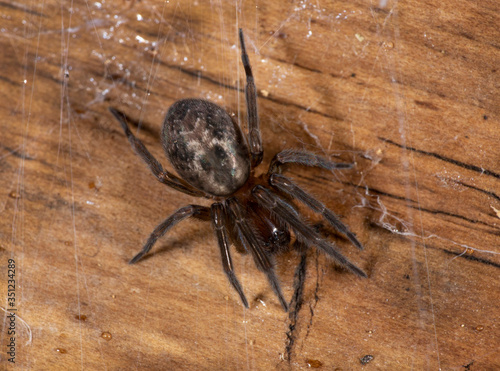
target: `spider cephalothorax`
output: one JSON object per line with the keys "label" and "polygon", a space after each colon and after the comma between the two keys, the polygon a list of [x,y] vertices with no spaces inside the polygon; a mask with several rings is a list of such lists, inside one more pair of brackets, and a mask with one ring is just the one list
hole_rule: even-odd
{"label": "spider cephalothorax", "polygon": [[211,222],[221,251],[223,268],[230,282],[238,293],[244,305],[248,308],[248,302],[234,272],[230,251],[231,242],[240,252],[250,252],[258,268],[265,273],[283,308],[287,311],[288,305],[282,293],[274,268],[273,254],[289,247],[291,230],[300,245],[306,247],[315,246],[356,275],[366,277],[365,273],[341,254],[335,247],[320,236],[312,227],[308,225],[292,203],[295,198],[315,212],[319,213],[336,229],[343,234],[360,250],[363,246],[333,212],[303,190],[290,179],[281,174],[282,166],[291,163],[331,170],[351,168],[350,164],[332,162],[307,151],[297,150],[284,150],[275,155],[266,174],[256,178],[252,170],[262,162],[263,152],[256,101],[257,97],[255,84],[244,42],[243,33],[240,28],[239,33],[242,55],[247,82],[245,89],[248,126],[248,140],[243,134],[240,128],[222,108],[213,103],[199,99],[186,99],[175,102],[168,111],[163,126],[161,138],[165,152],[180,178],[164,169],[139,139],[134,136],[128,127],[126,116],[113,108],[109,109],[120,123],[134,150],[146,163],[159,181],[186,194],[216,200],[210,207],[191,205],[182,207],[156,227],[143,248],[129,263],[135,263],[148,253],[158,238],[183,219],[194,217]]}

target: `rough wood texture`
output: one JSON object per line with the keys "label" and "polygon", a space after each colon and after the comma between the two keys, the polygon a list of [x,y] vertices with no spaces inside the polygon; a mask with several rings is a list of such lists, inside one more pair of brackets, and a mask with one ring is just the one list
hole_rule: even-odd
{"label": "rough wood texture", "polygon": [[[0,291],[3,309],[7,308],[7,260],[12,257],[16,265],[16,366],[34,369],[278,369],[317,367],[328,369],[431,369],[500,370],[500,284],[500,206],[499,1],[381,2],[251,1],[247,2],[159,1],[48,2],[1,2],[0,65]],[[309,252],[303,305],[295,317],[285,313],[250,257],[235,255],[235,265],[252,307],[246,311],[224,276],[215,239],[208,223],[184,222],[159,241],[150,257],[133,266],[126,263],[138,251],[156,225],[179,207],[192,203],[208,204],[160,185],[134,153],[107,107],[116,107],[142,123],[137,134],[168,168],[159,140],[159,131],[167,107],[180,98],[197,97],[213,100],[245,121],[243,81],[236,28],[243,27],[257,84],[266,163],[281,148],[307,148],[336,160],[356,163],[354,170],[332,173],[294,167],[290,175],[340,215],[367,248],[361,253],[333,233],[330,238],[370,275],[364,281],[336,268],[316,251]],[[278,272],[288,299],[293,295],[293,272],[300,259],[291,252],[278,258]],[[1,367],[7,367],[8,321],[5,312],[2,331]]]}

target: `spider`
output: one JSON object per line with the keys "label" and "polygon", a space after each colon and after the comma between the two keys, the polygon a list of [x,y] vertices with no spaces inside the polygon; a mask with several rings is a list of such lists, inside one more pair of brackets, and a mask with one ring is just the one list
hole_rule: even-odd
{"label": "spider", "polygon": [[170,162],[180,177],[166,171],[140,140],[129,129],[126,115],[113,108],[108,108],[120,123],[133,149],[142,159],[160,182],[188,195],[207,198],[214,201],[210,207],[191,205],[180,208],[155,228],[142,249],[129,263],[134,264],[143,258],[151,249],[156,241],[182,220],[192,217],[211,222],[220,248],[223,269],[229,281],[239,295],[245,307],[250,307],[234,270],[230,250],[231,243],[241,253],[250,253],[258,269],[264,273],[285,311],[289,309],[275,271],[274,254],[289,248],[291,240],[290,231],[296,236],[296,249],[315,246],[339,264],[360,277],[366,277],[365,273],[345,257],[304,220],[293,203],[294,198],[319,214],[338,231],[343,234],[359,249],[363,248],[357,238],[339,219],[334,213],[288,178],[281,174],[285,164],[295,164],[332,170],[352,168],[351,164],[331,162],[308,151],[292,149],[285,149],[274,156],[267,172],[255,177],[254,170],[263,160],[263,151],[257,106],[257,91],[245,46],[243,32],[239,29],[242,62],[246,77],[245,91],[248,129],[248,139],[244,135],[242,130],[220,106],[202,99],[183,99],[175,102],[168,110],[162,127],[161,141]]}

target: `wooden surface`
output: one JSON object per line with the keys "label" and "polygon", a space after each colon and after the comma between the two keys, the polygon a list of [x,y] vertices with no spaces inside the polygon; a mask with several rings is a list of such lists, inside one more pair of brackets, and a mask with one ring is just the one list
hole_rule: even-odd
{"label": "wooden surface", "polygon": [[[151,1],[1,2],[0,145],[0,290],[3,313],[1,368],[14,368],[7,360],[7,260],[16,260],[16,367],[31,369],[282,369],[489,370],[500,369],[500,236],[500,110],[499,106],[500,10],[498,1],[384,2],[249,1],[245,2]],[[265,151],[264,166],[282,148],[306,148],[336,160],[356,163],[355,169],[336,173],[299,168],[291,168],[290,175],[339,214],[366,246],[361,253],[326,228],[341,250],[370,275],[364,281],[336,268],[314,249],[309,252],[303,307],[294,320],[285,313],[250,257],[234,254],[235,266],[252,306],[246,311],[222,272],[218,249],[209,224],[187,220],[160,240],[149,257],[133,267],[126,262],[138,252],[155,226],[179,207],[192,203],[209,204],[168,188],[157,182],[133,152],[107,107],[114,106],[142,123],[138,135],[167,168],[158,135],[166,109],[176,100],[191,96],[213,100],[245,122],[244,85],[236,28],[243,27],[259,93],[259,106]],[[299,258],[292,253],[278,257],[278,272],[288,299],[293,294],[293,273]],[[308,214],[314,223],[322,221],[316,215]]]}

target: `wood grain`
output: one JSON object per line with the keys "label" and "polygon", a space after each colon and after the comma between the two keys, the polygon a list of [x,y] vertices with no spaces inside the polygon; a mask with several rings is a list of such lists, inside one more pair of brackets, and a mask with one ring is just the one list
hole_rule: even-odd
{"label": "wood grain", "polygon": [[[3,313],[1,368],[15,367],[7,361],[8,327],[7,260],[16,260],[16,366],[31,369],[308,369],[425,369],[492,370],[500,368],[500,283],[500,205],[499,4],[495,1],[388,2],[308,1],[248,2],[154,1],[1,2],[0,143],[0,291]],[[257,86],[266,164],[282,148],[306,148],[337,161],[354,162],[354,169],[335,173],[294,167],[288,174],[342,217],[366,247],[361,253],[327,228],[323,229],[348,257],[369,273],[364,281],[337,268],[315,249],[308,252],[304,304],[295,317],[284,313],[264,278],[248,256],[234,254],[235,266],[252,308],[245,310],[222,272],[218,248],[209,224],[187,220],[158,242],[150,256],[132,267],[126,263],[139,250],[154,227],[175,210],[190,203],[210,204],[169,189],[157,182],[133,151],[107,107],[115,107],[142,124],[134,131],[168,169],[158,136],[166,109],[176,100],[188,97],[206,98],[226,108],[245,126],[244,75],[239,56],[237,28],[243,27]],[[292,251],[277,258],[279,275],[287,298],[293,295],[293,274],[299,259]],[[308,213],[314,224],[322,219]]]}

